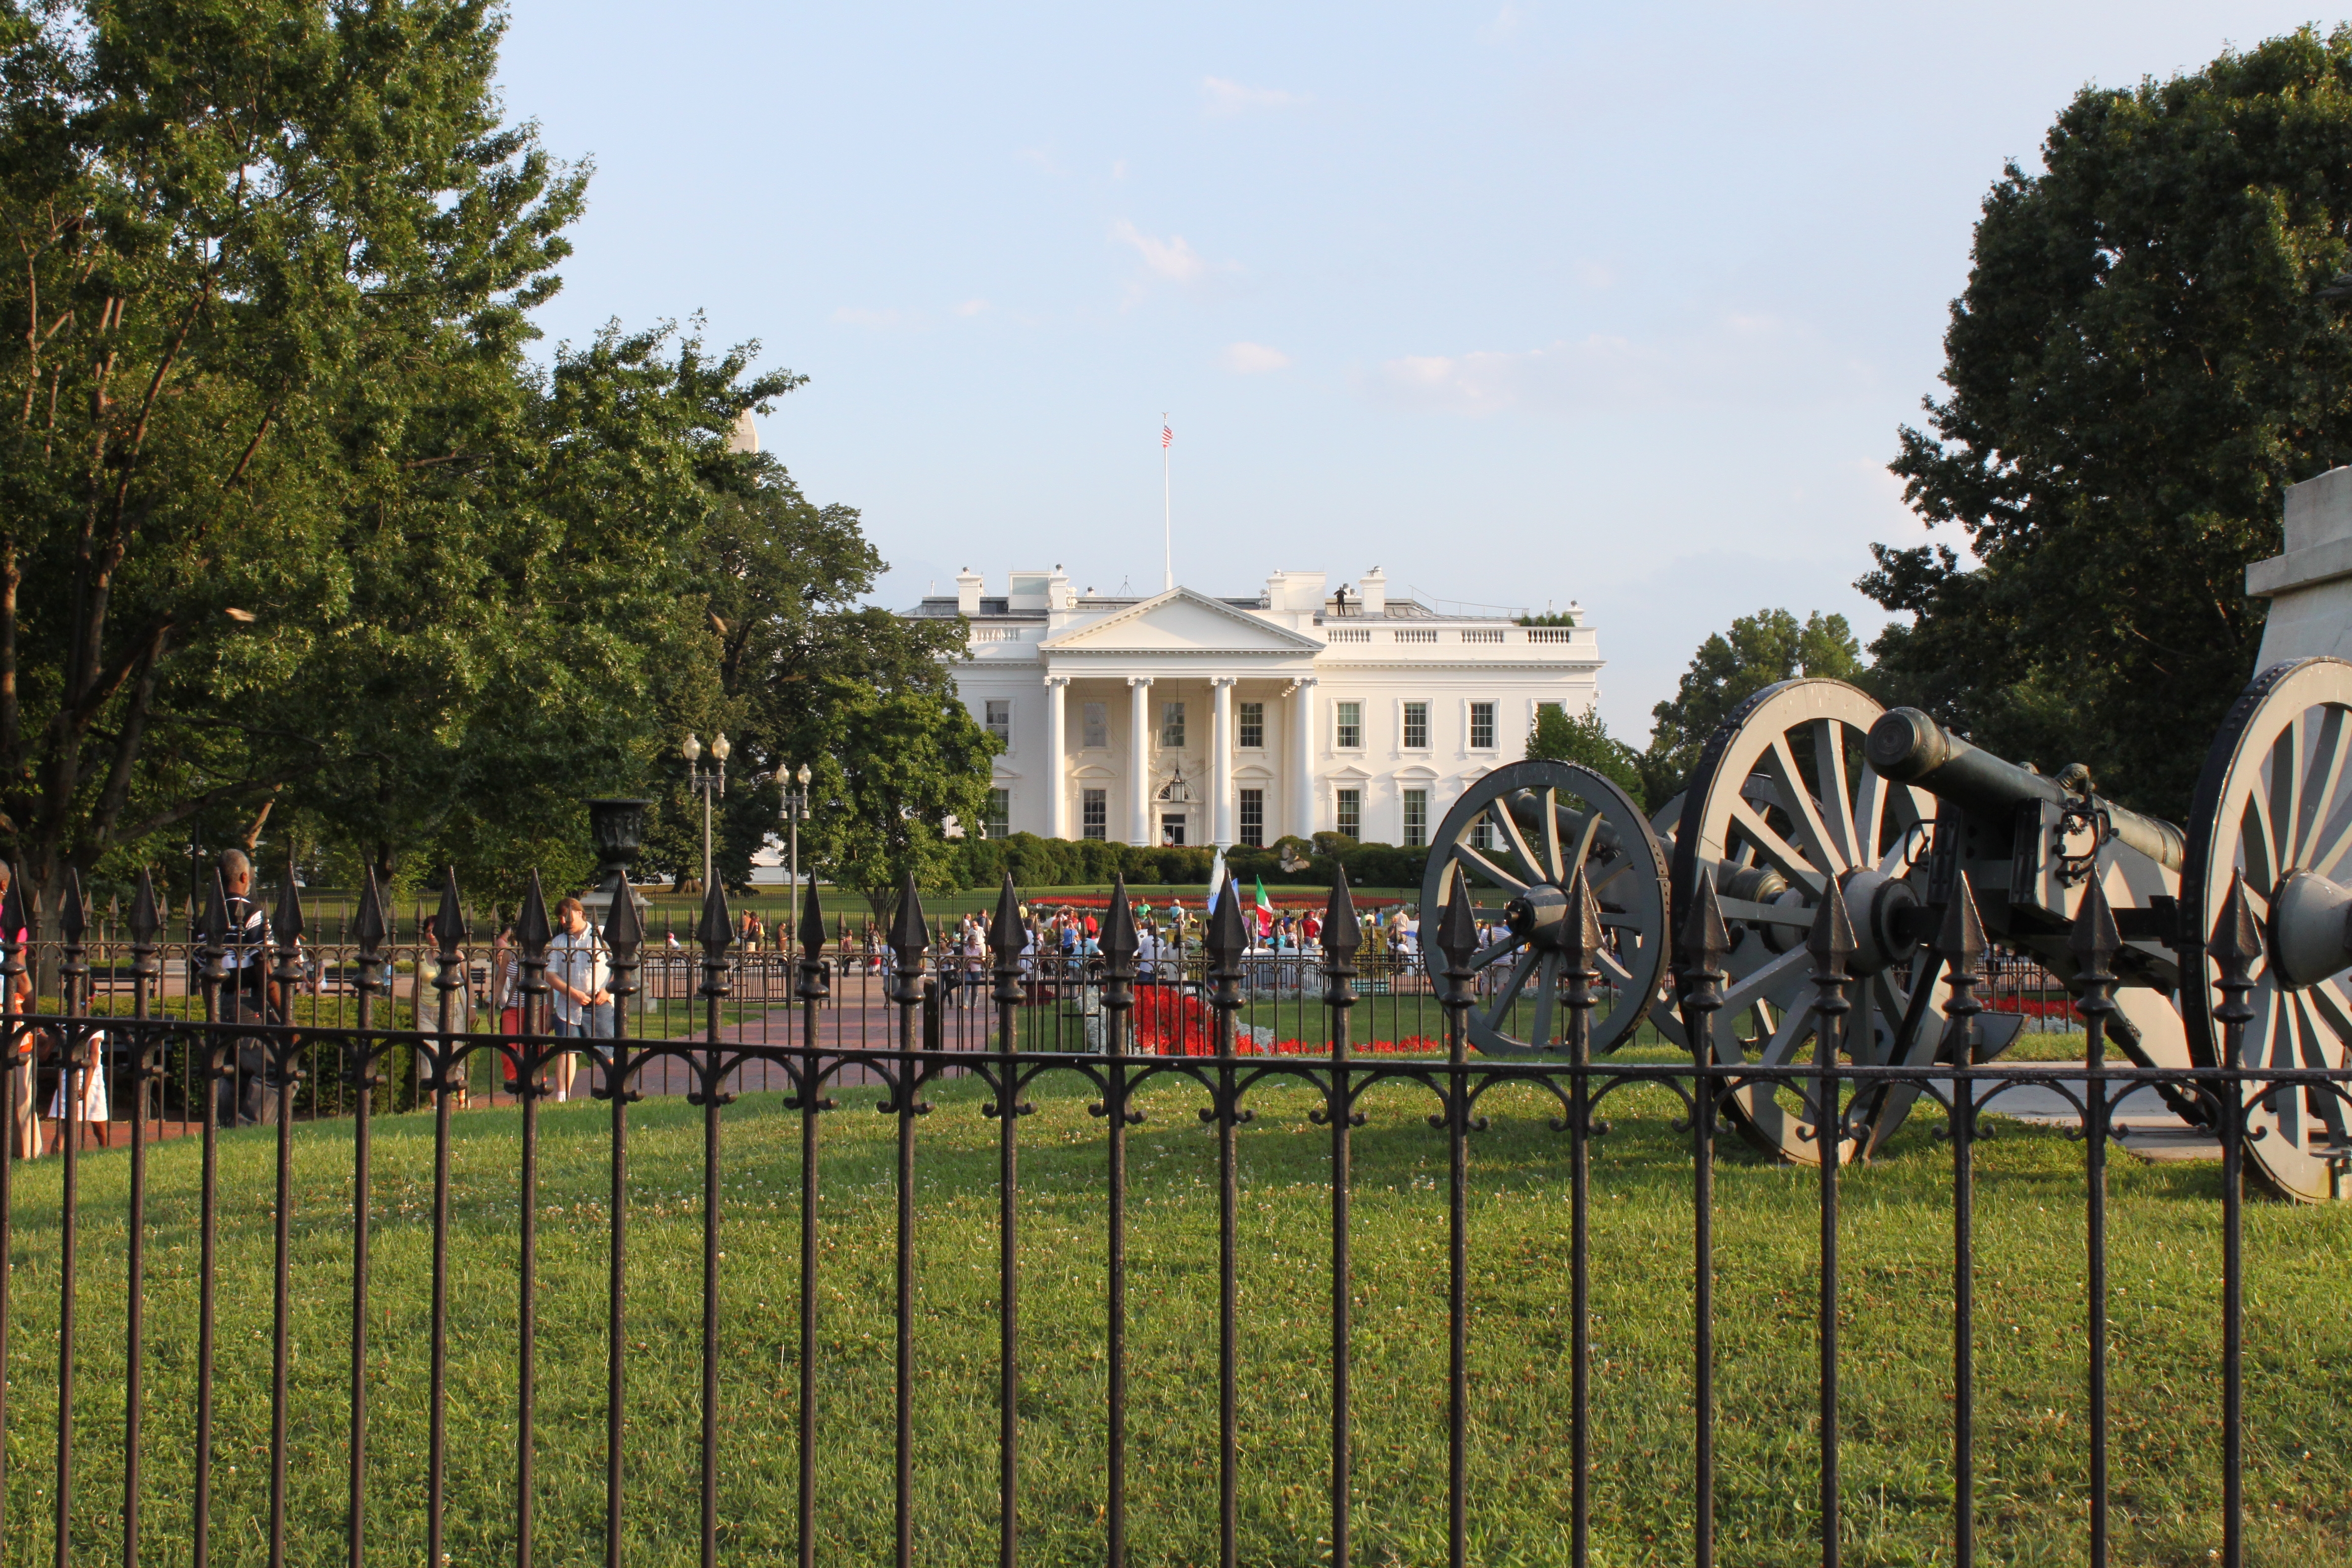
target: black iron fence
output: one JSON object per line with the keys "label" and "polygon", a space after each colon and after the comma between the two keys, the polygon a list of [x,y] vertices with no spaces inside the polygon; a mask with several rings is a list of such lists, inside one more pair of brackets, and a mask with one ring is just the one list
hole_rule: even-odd
{"label": "black iron fence", "polygon": [[[1980,1116],[2031,1084],[2077,1110],[2084,1252],[2084,1558],[2109,1555],[2107,1161],[2121,1097],[2158,1079],[2196,1098],[2220,1144],[2220,1338],[2210,1364],[2221,1503],[2210,1552],[2241,1562],[2242,1451],[2242,1152],[2250,1108],[2280,1097],[2343,1100],[2348,1074],[2233,1065],[2167,1074],[2105,1060],[2116,938],[2094,879],[2081,923],[2081,1062],[2015,1071],[1970,1062],[1984,945],[1970,919],[1948,921],[1940,955],[1950,967],[1947,1066],[1859,1068],[1839,1038],[1854,947],[1832,880],[1814,930],[1817,1048],[1811,1063],[1591,1062],[1584,1047],[1600,976],[1598,913],[1565,922],[1561,1050],[1546,1059],[1475,1060],[1465,1052],[1475,941],[1465,905],[1436,933],[1450,967],[1433,990],[1357,963],[1355,923],[1343,884],[1312,968],[1253,960],[1236,904],[1222,907],[1201,952],[1140,976],[1122,893],[1113,903],[1098,962],[1026,958],[1011,896],[978,984],[961,960],[940,968],[909,891],[888,961],[869,971],[887,1036],[864,1022],[865,981],[824,952],[821,919],[792,958],[790,997],[775,964],[737,963],[715,898],[691,954],[655,948],[622,900],[606,931],[613,1034],[603,1040],[548,1030],[547,937],[535,897],[519,925],[516,1017],[465,1030],[473,980],[462,920],[444,923],[426,1028],[384,1026],[404,956],[362,921],[349,955],[350,1016],[317,1022],[292,1006],[307,974],[297,920],[256,957],[277,989],[268,1009],[241,1014],[236,936],[218,906],[192,952],[162,944],[144,889],[120,953],[97,965],[68,890],[58,952],[59,1006],[3,1018],[11,1127],[32,1095],[52,1095],[58,1155],[54,1210],[26,1212],[27,1166],[0,1159],[0,1248],[14,1259],[35,1235],[55,1248],[41,1334],[8,1339],[25,1276],[0,1293],[0,1389],[53,1388],[54,1443],[7,1431],[0,1558],[268,1563],[320,1521],[293,1520],[296,1468],[340,1467],[341,1506],[331,1523],[352,1563],[405,1553],[371,1546],[384,1492],[413,1500],[429,1563],[452,1562],[452,1401],[509,1405],[502,1535],[468,1545],[529,1566],[546,1528],[537,1465],[554,1442],[602,1455],[594,1509],[606,1563],[671,1559],[634,1552],[648,1514],[677,1525],[704,1564],[732,1555],[721,1479],[740,1462],[727,1447],[730,1399],[792,1402],[791,1548],[817,1561],[828,1373],[844,1354],[821,1331],[845,1293],[880,1281],[832,1272],[820,1152],[828,1119],[852,1087],[868,1088],[892,1130],[890,1328],[890,1554],[916,1556],[919,1437],[912,1390],[927,1327],[916,1258],[926,1221],[926,1091],[960,1073],[985,1086],[980,1114],[994,1122],[992,1363],[957,1375],[993,1418],[992,1486],[1000,1563],[1018,1559],[1036,1518],[1024,1510],[1024,1121],[1046,1074],[1077,1073],[1097,1098],[1103,1460],[1090,1556],[1126,1561],[1130,1547],[1129,1134],[1143,1094],[1181,1087],[1214,1142],[1214,1321],[1200,1325],[1201,1382],[1214,1386],[1213,1447],[1190,1457],[1217,1554],[1240,1561],[1238,1485],[1249,1460],[1238,1387],[1244,1373],[1236,1266],[1245,1247],[1235,1131],[1283,1089],[1303,1090],[1319,1145],[1329,1290],[1313,1363],[1278,1369],[1328,1409],[1320,1528],[1290,1554],[1346,1564],[1355,1559],[1353,1143],[1375,1090],[1423,1097],[1427,1134],[1443,1156],[1445,1484],[1434,1556],[1471,1558],[1473,1141],[1489,1096],[1530,1090],[1555,1109],[1566,1187],[1568,1321],[1557,1329],[1570,1391],[1559,1431],[1484,1431],[1484,1444],[1566,1447],[1570,1487],[1559,1526],[1569,1562],[1587,1562],[1595,1510],[1591,1230],[1596,1114],[1613,1096],[1663,1092],[1683,1108],[1690,1206],[1690,1469],[1656,1481],[1688,1491],[1691,1535],[1654,1554],[1712,1564],[1717,1552],[1715,1167],[1719,1109],[1732,1091],[1767,1085],[1793,1098],[1817,1141],[1818,1426],[1810,1433],[1821,1562],[1840,1561],[1841,1189],[1857,1100],[1903,1084],[1942,1109],[1950,1151],[1949,1527],[1942,1561],[1973,1563],[1984,1521],[1978,1500],[1975,1155]],[[551,1068],[586,1051],[586,1089],[604,1108],[601,1399],[542,1417],[542,1180]],[[796,1256],[773,1389],[730,1387],[723,1309],[730,1214],[726,1108],[751,1088],[779,1089],[797,1120]],[[452,1321],[452,1113],[486,1076],[517,1106],[512,1387],[452,1387],[452,1340],[473,1328]],[[226,1383],[219,1329],[224,1130],[262,1104],[273,1127],[266,1374]],[[428,1250],[424,1323],[397,1348],[427,1363],[424,1432],[404,1426],[387,1457],[373,1426],[394,1306],[377,1291],[379,1247]],[[631,1316],[632,1221],[698,1225],[692,1347],[650,1346]],[[632,1188],[632,1106],[657,1089],[681,1092],[700,1115],[698,1188],[677,1209]],[[121,1234],[122,1336],[96,1390],[84,1383],[79,1248],[94,1228]],[[430,1189],[394,1198],[374,1172],[377,1121],[399,1074],[432,1117]],[[303,1114],[349,1117],[349,1184],[323,1227],[297,1205],[295,1121]],[[93,1214],[83,1194],[89,1082],[108,1077],[128,1144],[121,1208]],[[1692,1038],[1722,1000],[1724,931],[1705,886],[1680,952],[1681,1003]],[[2243,1061],[2244,1002],[2259,952],[2242,894],[2216,937],[2228,1063]],[[648,1427],[692,1416],[691,1500],[632,1490]],[[298,1273],[331,1268],[348,1289],[340,1331],[298,1342],[291,1297]],[[160,1122],[178,1117],[201,1142],[197,1192],[158,1193],[149,1161]],[[194,1321],[152,1342],[145,1302],[166,1278],[194,1280]],[[225,1471],[258,1459],[268,1474],[257,1508],[217,1512]],[[1400,1010],[1381,1037],[1412,1047],[1367,1053],[1357,1021],[1399,1004],[1437,1010],[1433,1034]],[[1318,1021],[1286,1035],[1245,1021],[1261,1003],[1301,1003]],[[194,960],[193,1005],[161,1006],[167,963]],[[118,1459],[102,1499],[76,1468],[94,1441]],[[190,1407],[151,1408],[158,1359]],[[26,963],[22,946],[0,941],[13,1010]],[[185,1485],[158,1489],[146,1467],[166,1446]],[[222,1447],[224,1402],[259,1442]],[[484,1484],[499,1464],[463,1455],[463,1485]],[[670,1004],[692,1005],[699,1028],[685,1031]]]}

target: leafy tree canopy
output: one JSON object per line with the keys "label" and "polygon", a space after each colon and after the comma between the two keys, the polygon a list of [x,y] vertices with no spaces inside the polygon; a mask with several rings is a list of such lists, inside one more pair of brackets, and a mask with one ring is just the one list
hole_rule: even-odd
{"label": "leafy tree canopy", "polygon": [[1868,675],[1860,647],[1843,616],[1813,611],[1801,625],[1788,610],[1774,608],[1735,619],[1727,633],[1712,635],[1701,645],[1679,683],[1675,699],[1655,705],[1650,746],[1639,763],[1649,807],[1654,811],[1685,787],[1706,740],[1740,702],[1767,686],[1801,676],[1863,682]]}
{"label": "leafy tree canopy", "polygon": [[2203,70],[2126,89],[2085,89],[2056,119],[2036,174],[2011,165],[1985,200],[1966,292],[1952,306],[1942,398],[1927,402],[1927,429],[1904,429],[1894,469],[1927,527],[1956,526],[1977,560],[1943,542],[1875,550],[1879,565],[1860,585],[1887,608],[1913,613],[1873,645],[1891,692],[1926,706],[1990,750],[2050,767],[2084,761],[2111,792],[2147,809],[2183,817],[2211,730],[2253,668],[2263,608],[2244,596],[2243,567],[2280,548],[2281,489],[2352,457],[2352,29],[2305,30],[2219,58]]}
{"label": "leafy tree canopy", "polygon": [[1572,715],[1562,705],[1540,705],[1526,745],[1526,758],[1572,762],[1587,766],[1615,782],[1638,802],[1644,797],[1644,784],[1640,769],[1640,755],[1632,747],[1610,735],[1597,709]]}

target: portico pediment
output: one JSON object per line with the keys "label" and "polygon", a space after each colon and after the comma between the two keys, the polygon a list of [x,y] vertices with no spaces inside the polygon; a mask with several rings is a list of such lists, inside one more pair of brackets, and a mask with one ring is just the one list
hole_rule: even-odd
{"label": "portico pediment", "polygon": [[1294,658],[1321,651],[1321,641],[1271,623],[1251,614],[1181,586],[1043,640],[1039,651],[1048,655],[1109,656],[1130,655],[1180,656],[1206,654]]}

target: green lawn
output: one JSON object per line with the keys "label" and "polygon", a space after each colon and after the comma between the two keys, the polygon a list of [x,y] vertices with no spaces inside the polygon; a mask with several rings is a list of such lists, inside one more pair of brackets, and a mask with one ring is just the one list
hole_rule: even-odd
{"label": "green lawn", "polygon": [[[1980,1561],[2082,1562],[2085,1472],[2079,1146],[2007,1124],[1981,1152],[1979,1306]],[[1844,1211],[1843,1475],[1848,1564],[1948,1560],[1948,1153],[1917,1118],[1881,1165],[1849,1173]],[[1563,1140],[1532,1093],[1496,1091],[1474,1147],[1472,1560],[1484,1563],[1566,1563],[1569,1260]],[[1685,1562],[1690,1516],[1688,1166],[1660,1091],[1618,1096],[1594,1159],[1596,1563]],[[2112,1183],[2116,1562],[2200,1564],[2216,1542],[2218,1184],[2213,1166],[2143,1166],[2118,1153]],[[1444,1561],[1444,1149],[1420,1089],[1378,1089],[1356,1141],[1357,1561]],[[1301,1090],[1269,1088],[1243,1132],[1243,1560],[1308,1563],[1327,1558],[1328,1142]],[[1719,1542],[1727,1564],[1813,1562],[1816,1177],[1726,1149],[1718,1177]],[[1131,1140],[1132,1560],[1197,1563],[1214,1558],[1214,1146],[1192,1088],[1158,1087]],[[1041,1082],[1022,1129],[1024,1561],[1098,1561],[1102,1451],[1103,1133],[1074,1074]],[[2247,1209],[2250,1562],[2352,1563],[2350,1214],[2254,1204]],[[919,1128],[919,1555],[930,1563],[986,1561],[995,1528],[995,1131],[969,1080],[940,1087]],[[728,1110],[722,1556],[740,1563],[785,1561],[793,1546],[797,1116],[757,1095]],[[892,1129],[862,1089],[825,1118],[821,1529],[826,1563],[885,1560],[890,1531]],[[699,1113],[673,1100],[632,1111],[630,1563],[694,1561]],[[543,1115],[540,1562],[601,1560],[606,1112],[575,1104]],[[511,1555],[516,1114],[484,1110],[457,1120],[448,1544],[453,1563],[488,1563]],[[377,1122],[371,1554],[413,1563],[421,1554],[431,1121],[408,1116]],[[342,1550],[351,1129],[325,1122],[297,1134],[291,1561],[323,1563]],[[224,1137],[215,1562],[261,1562],[266,1526],[271,1135]],[[186,1562],[194,1343],[196,1146],[181,1142],[152,1152],[147,1563]],[[54,1432],[58,1164],[20,1170],[11,1319],[6,1563],[44,1560]],[[125,1157],[83,1161],[76,1561],[116,1562]]]}

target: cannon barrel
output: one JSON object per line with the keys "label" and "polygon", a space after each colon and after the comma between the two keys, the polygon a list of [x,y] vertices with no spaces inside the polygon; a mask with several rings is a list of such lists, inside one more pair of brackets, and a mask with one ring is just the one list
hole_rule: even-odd
{"label": "cannon barrel", "polygon": [[[2046,802],[2065,805],[2077,798],[2053,779],[1997,757],[1949,733],[1931,717],[1914,708],[1897,708],[1882,714],[1867,733],[1864,749],[1869,763],[1881,776],[1894,782],[1916,784],[1940,798],[1990,813],[2012,814],[2021,803]],[[2099,800],[2116,840],[2177,873],[2185,864],[2184,836],[2175,825]]]}

